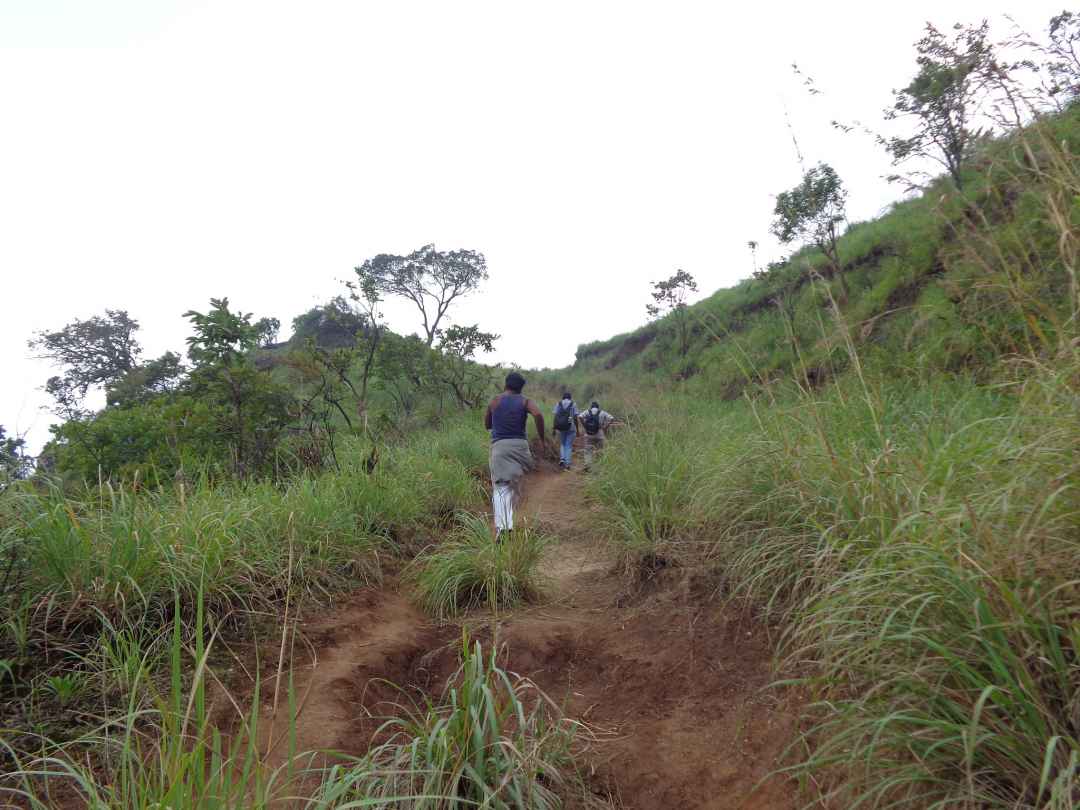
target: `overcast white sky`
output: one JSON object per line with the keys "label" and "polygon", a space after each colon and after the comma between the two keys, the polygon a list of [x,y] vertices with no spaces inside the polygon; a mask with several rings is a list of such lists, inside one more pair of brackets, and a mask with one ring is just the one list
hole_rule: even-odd
{"label": "overcast white sky", "polygon": [[[241,309],[291,322],[292,317],[339,292],[352,267],[379,252],[406,253],[427,242],[484,251],[493,278],[481,292],[452,314],[502,335],[495,358],[531,367],[568,365],[577,345],[642,324],[650,282],[683,268],[698,278],[702,296],[750,275],[749,239],[763,243],[762,261],[781,253],[766,235],[775,194],[798,181],[799,169],[784,118],[786,109],[808,161],[829,160],[849,185],[852,219],[871,217],[900,193],[881,180],[888,163],[871,143],[830,130],[831,117],[872,120],[914,72],[913,45],[927,19],[941,25],[1010,13],[1029,28],[1041,30],[1060,4],[917,0],[900,3],[549,2],[330,2],[102,0],[0,0],[0,297],[0,422],[38,447],[48,434],[41,385],[52,371],[26,355],[30,333],[115,308],[126,309],[141,323],[146,356],[183,348],[188,325],[180,313],[225,295]],[[791,74],[795,60],[828,94],[811,100]],[[417,328],[412,310],[392,308],[390,326],[405,333]]]}

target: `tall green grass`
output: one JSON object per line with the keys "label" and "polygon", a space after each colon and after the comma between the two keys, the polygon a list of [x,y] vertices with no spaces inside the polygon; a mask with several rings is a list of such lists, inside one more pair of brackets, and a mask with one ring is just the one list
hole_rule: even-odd
{"label": "tall green grass", "polygon": [[770,398],[727,403],[666,399],[656,418],[613,440],[590,488],[611,534],[632,562],[654,553],[719,565],[728,588],[758,604],[767,620],[783,623],[784,669],[802,680],[815,697],[799,770],[814,772],[841,807],[1075,807],[1080,797],[1080,454],[1080,357],[1015,367],[995,386],[980,386],[965,378],[937,376],[918,387],[865,370],[865,380],[850,375],[818,392],[776,385]]}
{"label": "tall green grass", "polygon": [[428,612],[442,620],[452,618],[470,608],[485,605],[497,609],[510,607],[537,596],[542,586],[538,568],[544,550],[550,542],[548,538],[530,526],[521,525],[502,540],[497,539],[487,517],[468,513],[460,513],[457,533],[426,550],[414,561],[411,576],[420,603]]}
{"label": "tall green grass", "polygon": [[834,397],[765,413],[760,455],[771,462],[755,466],[758,507],[748,512],[763,529],[729,533],[716,550],[739,587],[788,623],[785,645],[792,670],[815,673],[811,680],[821,698],[807,767],[841,766],[844,777],[838,788],[848,802],[921,804],[932,794],[939,806],[1043,806],[1053,784],[1069,796],[1080,739],[1078,641],[1080,543],[1077,534],[1080,427],[1070,416],[1076,406],[1076,392],[1051,373],[1028,381],[1034,389],[1015,399],[950,381],[914,393],[883,385],[876,428],[857,397]]}
{"label": "tall green grass", "polygon": [[[392,553],[400,536],[440,525],[449,513],[477,503],[482,491],[472,474],[453,456],[416,445],[389,450],[372,475],[362,470],[359,459],[341,473],[299,477],[282,483],[211,484],[206,481],[157,491],[135,491],[106,483],[75,498],[54,488],[41,492],[26,488],[7,499],[3,523],[7,542],[21,544],[22,557],[18,564],[21,589],[32,600],[53,602],[53,612],[96,612],[111,617],[133,612],[142,615],[148,606],[169,607],[178,593],[186,606],[196,585],[203,589],[208,605],[264,607],[267,600],[279,600],[285,578],[314,594],[347,580],[373,581],[379,577],[379,556]],[[459,453],[466,453],[467,442],[459,437]],[[482,437],[473,436],[473,443],[483,447]]]}
{"label": "tall green grass", "polygon": [[[216,636],[205,634],[202,594],[197,592],[192,627],[185,628],[176,609],[171,630],[166,632],[168,675],[163,691],[144,668],[132,672],[128,702],[121,710],[75,740],[65,743],[41,742],[38,753],[29,755],[3,745],[12,766],[0,783],[0,794],[16,798],[31,808],[79,805],[102,810],[133,810],[156,807],[189,808],[267,808],[296,788],[300,757],[277,769],[268,768],[258,743],[259,687],[257,682],[245,717],[238,717],[235,727],[222,730],[213,718],[208,660]],[[152,702],[144,706],[135,696],[143,687],[153,694]],[[190,642],[184,639],[193,630]]]}
{"label": "tall green grass", "polygon": [[575,741],[582,738],[580,726],[564,718],[558,706],[526,679],[508,673],[498,666],[496,646],[484,651],[478,641],[471,646],[464,635],[461,669],[451,678],[441,701],[399,706],[400,715],[386,721],[377,735],[389,738],[352,766],[333,769],[319,799],[331,807],[343,802],[356,802],[355,806],[375,805],[434,810],[483,806],[495,810],[539,810],[562,807],[562,795],[572,781]]}
{"label": "tall green grass", "polygon": [[381,580],[384,560],[424,544],[447,529],[458,509],[476,507],[483,491],[473,468],[486,445],[481,429],[463,424],[438,443],[419,435],[414,441],[385,448],[374,471],[366,470],[367,446],[345,442],[339,453],[342,470],[272,482],[214,483],[205,479],[154,490],[103,483],[73,494],[56,488],[25,486],[8,490],[0,504],[0,656],[6,676],[0,684],[10,744],[22,746],[39,734],[68,737],[90,718],[114,710],[137,691],[140,711],[147,707],[146,681],[159,675],[161,656],[157,638],[178,613],[189,638],[197,594],[210,628],[234,632],[256,617],[278,615],[288,601],[323,600],[340,589]]}
{"label": "tall green grass", "polygon": [[[375,735],[383,740],[357,761],[327,752],[297,752],[294,727],[289,726],[286,755],[271,757],[260,733],[260,682],[256,680],[250,699],[241,705],[218,686],[210,664],[216,634],[205,634],[202,595],[197,593],[193,626],[185,629],[178,610],[165,640],[169,677],[160,690],[156,682],[141,683],[146,671],[135,673],[135,687],[144,686],[154,695],[151,703],[143,707],[133,698],[121,711],[78,739],[61,745],[43,741],[37,754],[27,755],[9,747],[0,736],[0,748],[12,764],[0,780],[0,796],[35,809],[77,805],[103,810],[145,810],[152,808],[241,810],[288,806],[318,810],[353,807],[435,808],[482,807],[530,810],[559,807],[577,779],[573,761],[588,735],[528,680],[504,671],[497,663],[497,647],[487,650],[463,637],[461,668],[450,679],[440,699],[400,706],[401,716],[389,719]],[[232,704],[231,721],[214,711],[215,698]],[[291,719],[296,717],[295,694],[288,684],[285,697]],[[291,685],[288,670],[278,668],[277,679]]]}
{"label": "tall green grass", "polygon": [[[705,376],[653,408],[663,414],[610,448],[592,490],[616,539],[628,550],[696,545],[722,572],[726,588],[753,601],[767,620],[783,624],[783,669],[810,690],[809,730],[793,751],[792,771],[813,775],[827,806],[1051,809],[1080,807],[1080,256],[1080,159],[1053,124],[1012,145],[1027,158],[993,166],[977,211],[968,200],[947,200],[940,224],[948,239],[937,252],[949,305],[954,374],[934,355],[944,345],[929,336],[917,298],[909,317],[892,322],[912,330],[902,344],[873,341],[818,281],[811,281],[783,337],[793,371],[790,382],[776,381],[766,331],[716,334],[748,379],[743,400],[723,403]],[[894,266],[869,289],[866,315],[904,286],[905,267]],[[805,303],[815,294],[818,314],[816,335]]]}
{"label": "tall green grass", "polygon": [[720,506],[721,495],[714,486],[717,474],[706,426],[686,411],[686,403],[670,399],[660,401],[629,426],[614,431],[592,472],[591,496],[602,505],[601,524],[606,534],[617,539],[622,561],[628,573],[661,559],[672,561],[687,550],[687,542],[699,539]]}

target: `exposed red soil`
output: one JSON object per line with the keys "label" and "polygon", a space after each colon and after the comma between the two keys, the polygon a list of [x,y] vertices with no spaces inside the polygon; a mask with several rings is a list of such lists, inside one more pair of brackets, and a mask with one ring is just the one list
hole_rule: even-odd
{"label": "exposed red soil", "polygon": [[[648,593],[626,600],[626,584],[605,547],[590,536],[580,474],[558,472],[547,465],[526,480],[523,517],[538,523],[557,538],[543,567],[549,579],[543,603],[499,616],[496,628],[488,612],[465,618],[473,636],[488,644],[495,631],[508,669],[531,678],[574,718],[586,722],[598,735],[586,762],[589,786],[615,808],[717,808],[775,810],[802,805],[793,782],[769,775],[797,731],[794,698],[770,688],[772,648],[760,625],[711,597],[711,590],[677,571],[662,571]],[[422,694],[438,695],[458,664],[461,626],[436,626],[393,587],[358,591],[342,604],[301,624],[314,654],[293,669],[298,708],[296,750],[332,750],[355,756],[366,752],[381,717],[394,712],[391,703]],[[272,759],[284,762],[288,724],[287,702],[280,696],[273,712],[271,686],[264,702],[263,744],[273,749]]]}

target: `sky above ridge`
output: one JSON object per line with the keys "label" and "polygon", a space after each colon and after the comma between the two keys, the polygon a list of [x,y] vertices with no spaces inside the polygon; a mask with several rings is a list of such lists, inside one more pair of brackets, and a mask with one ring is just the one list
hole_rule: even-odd
{"label": "sky above ridge", "polygon": [[[873,218],[901,194],[881,178],[890,171],[887,158],[868,138],[833,131],[831,118],[878,123],[891,92],[914,74],[914,44],[927,20],[940,26],[1009,14],[1027,29],[1040,32],[1061,4],[914,0],[902,4],[649,2],[326,2],[113,0],[0,0],[0,269],[5,315],[0,320],[0,423],[39,449],[51,421],[40,386],[55,371],[28,356],[31,333],[113,309],[126,309],[139,323],[146,357],[184,348],[187,309],[206,309],[210,297],[227,297],[239,310],[281,319],[285,338],[293,317],[341,292],[353,266],[378,253],[408,253],[424,244],[483,251],[492,280],[450,312],[452,318],[502,335],[491,361],[552,368],[571,363],[576,346],[643,324],[650,283],[683,269],[697,277],[701,297],[751,274],[750,239],[760,243],[759,264],[785,253],[767,234],[776,193],[796,184],[801,173],[793,136],[807,164],[828,160],[850,188],[850,219]],[[416,311],[397,304],[388,308],[389,326],[404,334],[419,328]],[[811,98],[790,67],[796,61],[825,93]]]}

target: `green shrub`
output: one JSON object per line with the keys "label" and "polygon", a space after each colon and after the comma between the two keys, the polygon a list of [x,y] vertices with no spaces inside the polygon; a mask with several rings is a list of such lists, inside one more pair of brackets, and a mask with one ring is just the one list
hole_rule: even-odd
{"label": "green shrub", "polygon": [[463,513],[459,517],[460,527],[455,535],[424,552],[415,562],[412,577],[420,603],[427,611],[441,619],[453,617],[472,607],[487,605],[494,609],[510,607],[537,595],[541,586],[537,569],[544,550],[549,542],[548,538],[528,526],[519,526],[504,540],[498,542],[486,516]]}

